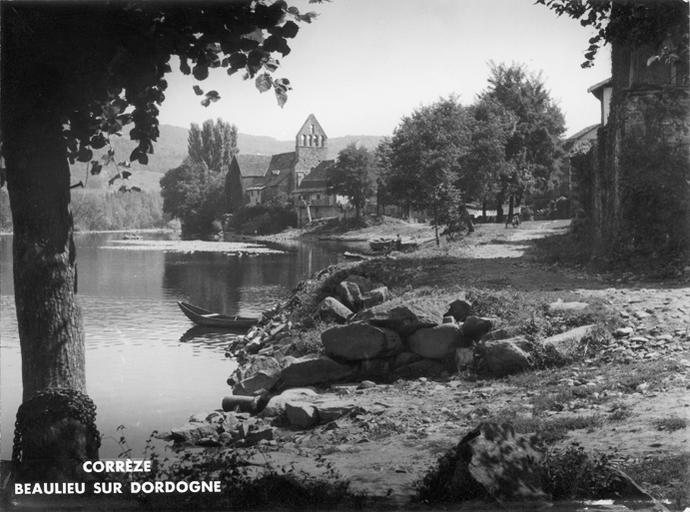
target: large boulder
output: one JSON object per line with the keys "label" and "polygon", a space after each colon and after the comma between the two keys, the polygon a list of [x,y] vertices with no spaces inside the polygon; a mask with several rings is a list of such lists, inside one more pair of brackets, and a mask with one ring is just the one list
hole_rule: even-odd
{"label": "large boulder", "polygon": [[347,281],[343,281],[336,286],[336,294],[342,303],[352,310],[357,311],[361,309],[363,301],[362,291],[356,283]]}
{"label": "large boulder", "polygon": [[471,314],[471,304],[466,301],[461,299],[457,299],[450,304],[448,310],[444,316],[450,316],[454,317],[457,322],[464,322],[467,317]]}
{"label": "large boulder", "polygon": [[411,351],[418,354],[423,357],[431,359],[442,359],[453,353],[456,348],[460,345],[461,337],[461,332],[460,327],[456,324],[448,323],[428,328],[423,328],[416,331],[408,337],[408,344]]}
{"label": "large boulder", "polygon": [[333,297],[325,297],[317,307],[317,315],[324,320],[342,323],[346,322],[353,313],[353,311]]}
{"label": "large boulder", "polygon": [[501,377],[530,369],[532,366],[532,361],[529,354],[526,350],[528,343],[522,336],[503,340],[482,341],[475,347],[475,370],[481,375],[492,377]]}
{"label": "large boulder", "polygon": [[370,308],[376,306],[385,302],[391,299],[391,295],[389,289],[384,286],[372,290],[363,294],[363,298],[362,305],[365,308]]}
{"label": "large boulder", "polygon": [[285,412],[286,404],[291,401],[301,401],[310,400],[318,395],[312,388],[292,388],[284,391],[281,394],[271,397],[266,406],[259,412],[258,416],[263,417],[273,417],[278,416]]}
{"label": "large boulder", "polygon": [[375,282],[370,279],[360,275],[354,274],[350,274],[343,280],[346,282],[355,283],[359,288],[362,293],[367,293],[375,289],[384,286],[380,283]]}
{"label": "large boulder", "polygon": [[259,356],[251,357],[250,363],[244,365],[240,365],[230,376],[227,380],[228,385],[233,386],[247,379],[260,372],[267,374],[278,372],[282,369],[282,363],[273,357]]}
{"label": "large boulder", "polygon": [[426,497],[441,501],[455,501],[475,499],[490,499],[504,502],[547,499],[549,495],[542,489],[543,473],[542,464],[543,456],[536,436],[517,435],[511,425],[500,425],[489,423],[483,423],[467,434],[458,444],[445,455],[438,467],[425,477],[423,487],[420,493],[422,500]]}
{"label": "large boulder", "polygon": [[332,357],[349,361],[355,361],[392,356],[402,351],[403,347],[400,337],[397,333],[389,329],[382,328],[363,323],[352,323],[347,325],[332,327],[321,334],[322,343],[326,354]]}
{"label": "large boulder", "polygon": [[353,374],[352,368],[346,365],[341,364],[326,356],[315,356],[311,355],[296,359],[293,363],[283,369],[281,373],[280,381],[277,386],[281,389],[285,389],[293,387],[301,387],[340,381],[349,377]]}
{"label": "large boulder", "polygon": [[413,352],[403,352],[394,357],[392,364],[392,368],[395,369],[419,361],[424,358],[420,355]]}
{"label": "large boulder", "polygon": [[582,345],[582,341],[593,332],[595,325],[591,324],[578,327],[562,333],[554,335],[544,339],[541,343],[547,355],[554,359],[557,362],[565,362],[575,359],[579,354]]}
{"label": "large boulder", "polygon": [[304,429],[317,425],[319,420],[317,408],[312,404],[304,402],[288,402],[285,406],[285,411],[288,423],[292,427]]}
{"label": "large boulder", "polygon": [[271,370],[269,371],[260,371],[247,378],[244,379],[238,383],[233,387],[233,394],[249,396],[261,395],[271,390],[277,382],[280,376],[280,370]]}
{"label": "large boulder", "polygon": [[461,327],[461,333],[463,337],[477,342],[480,338],[491,330],[493,326],[493,321],[489,318],[470,316],[466,318]]}
{"label": "large boulder", "polygon": [[407,304],[390,307],[385,304],[363,311],[354,317],[355,319],[367,322],[373,325],[390,329],[395,331],[399,334],[404,337],[408,336],[420,328],[431,327],[441,324],[443,319],[442,312],[437,308],[423,302],[411,302]]}

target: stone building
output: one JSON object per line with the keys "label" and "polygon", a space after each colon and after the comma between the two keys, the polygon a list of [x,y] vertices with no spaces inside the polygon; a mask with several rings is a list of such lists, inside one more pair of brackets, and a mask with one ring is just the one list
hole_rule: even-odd
{"label": "stone building", "polygon": [[588,153],[573,158],[574,179],[578,181],[578,201],[584,214],[579,227],[589,239],[594,255],[611,257],[624,254],[633,257],[657,258],[687,254],[690,246],[690,135],[688,118],[690,113],[690,83],[688,79],[688,5],[681,2],[676,5],[680,15],[664,17],[666,26],[661,27],[645,42],[613,41],[612,46],[612,78],[589,89],[602,104],[602,116],[596,142]]}

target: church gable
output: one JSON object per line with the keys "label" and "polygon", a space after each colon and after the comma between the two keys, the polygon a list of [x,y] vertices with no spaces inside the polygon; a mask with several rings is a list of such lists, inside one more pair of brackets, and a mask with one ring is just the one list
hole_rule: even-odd
{"label": "church gable", "polygon": [[327,143],[327,136],[321,125],[313,114],[310,114],[298,132],[296,138],[296,147],[312,147],[317,148],[326,147]]}

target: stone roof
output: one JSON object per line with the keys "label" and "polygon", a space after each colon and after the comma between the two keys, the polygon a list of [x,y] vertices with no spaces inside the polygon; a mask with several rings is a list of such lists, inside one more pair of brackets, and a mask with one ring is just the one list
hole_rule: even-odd
{"label": "stone roof", "polygon": [[238,163],[240,167],[241,176],[244,178],[253,177],[264,177],[268,168],[272,156],[266,155],[244,154],[238,154],[237,157]]}
{"label": "stone roof", "polygon": [[302,191],[308,189],[326,189],[327,185],[328,176],[330,173],[334,164],[334,160],[328,160],[320,162],[316,167],[315,166],[307,176],[305,176],[297,190],[298,191]]}
{"label": "stone roof", "polygon": [[272,155],[268,168],[265,174],[267,177],[272,171],[288,169],[292,169],[296,162],[296,154],[294,151],[292,152],[283,153]]}

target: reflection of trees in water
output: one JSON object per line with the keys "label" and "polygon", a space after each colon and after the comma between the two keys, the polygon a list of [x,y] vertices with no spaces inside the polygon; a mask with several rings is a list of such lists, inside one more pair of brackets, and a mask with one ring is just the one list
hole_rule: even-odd
{"label": "reflection of trees in water", "polygon": [[185,297],[191,302],[211,310],[229,314],[234,314],[239,311],[244,274],[237,259],[223,254],[207,253],[185,254],[165,253],[165,268],[163,276],[163,287],[181,298]]}
{"label": "reflection of trees in water", "polygon": [[345,249],[340,245],[302,244],[297,246],[285,247],[289,252],[282,254],[275,254],[251,256],[231,256],[223,254],[205,253],[186,254],[166,253],[163,286],[174,295],[211,310],[229,314],[236,314],[244,309],[271,305],[281,298],[301,280],[305,279],[320,269],[336,262],[340,253]]}

